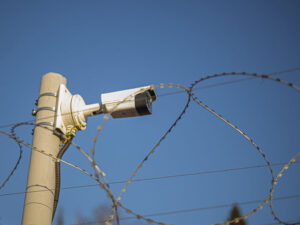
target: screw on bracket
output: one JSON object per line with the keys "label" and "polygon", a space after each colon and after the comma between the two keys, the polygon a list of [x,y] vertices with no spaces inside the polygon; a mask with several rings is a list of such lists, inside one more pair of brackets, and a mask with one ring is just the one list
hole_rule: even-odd
{"label": "screw on bracket", "polygon": [[32,116],[36,116],[37,112],[37,109],[34,108],[32,111]]}

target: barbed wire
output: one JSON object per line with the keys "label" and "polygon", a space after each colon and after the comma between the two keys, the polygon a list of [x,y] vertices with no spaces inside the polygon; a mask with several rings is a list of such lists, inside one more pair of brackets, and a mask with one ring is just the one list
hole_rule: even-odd
{"label": "barbed wire", "polygon": [[[272,196],[274,192],[275,185],[277,184],[277,180],[275,180],[274,175],[274,173],[271,165],[265,154],[263,152],[249,137],[236,126],[232,124],[227,120],[223,118],[220,114],[218,114],[213,110],[206,105],[199,101],[197,97],[191,92],[192,99],[204,108],[217,117],[233,128],[238,132],[256,148],[266,162],[270,170],[272,178],[272,186],[269,192],[269,194],[265,201],[264,201],[256,208],[250,211],[249,213],[230,221],[227,221],[222,224],[228,225],[232,223],[237,223],[241,220],[243,219],[247,219],[248,216],[255,214],[257,210],[262,209],[263,205],[264,205],[270,201],[271,208],[272,214],[276,220],[288,225],[288,224],[281,221],[279,219],[276,215],[272,207]],[[281,83],[297,90],[298,91],[300,91],[300,88],[292,83],[286,81],[279,78],[274,78],[268,75],[254,73],[240,72],[236,72],[226,73],[225,71],[225,73],[210,75],[202,78],[196,81],[191,85],[191,89],[196,85],[201,82],[208,79],[220,77],[224,76],[237,75],[247,76],[258,77],[275,81]],[[282,175],[282,172],[281,174],[279,173],[278,175]]]}
{"label": "barbed wire", "polygon": [[[22,123],[15,124],[13,128],[12,129],[12,133],[8,133],[4,131],[0,131],[0,133],[7,136],[17,142],[20,148],[22,148],[22,144],[34,151],[37,151],[51,158],[56,162],[62,162],[82,172],[98,182],[101,188],[103,188],[107,193],[108,197],[112,199],[113,203],[114,204],[115,204],[115,200],[113,195],[111,191],[109,191],[111,190],[106,188],[105,184],[102,183],[98,177],[95,177],[90,173],[76,165],[73,164],[69,162],[56,157],[51,154],[47,153],[43,150],[31,146],[30,144],[26,143],[18,137],[16,135],[14,131],[16,127],[26,125],[32,125],[41,127],[48,130],[52,131],[54,130],[44,125],[40,125],[29,122],[20,122]],[[78,146],[72,142],[71,141],[72,145],[73,145],[77,148]],[[101,175],[105,174],[100,171]],[[64,138],[63,135],[59,138]],[[100,168],[97,165],[96,168]],[[7,180],[11,177],[10,175]],[[15,171],[14,169],[12,173]],[[87,156],[87,155],[88,154],[84,155]]]}
{"label": "barbed wire", "polygon": [[[278,78],[274,78],[268,75],[254,73],[240,72],[242,73],[235,72],[231,72],[233,73],[228,73],[216,74],[203,78],[197,81],[192,84],[190,89],[186,89],[186,88],[179,85],[174,86],[178,88],[181,88],[188,92],[190,100],[191,95],[193,99],[197,102],[195,96],[191,92],[192,88],[200,82],[204,80],[217,77],[231,75],[243,75],[256,77],[260,77],[264,79],[268,79],[279,82],[286,85],[291,87],[299,91],[300,89],[299,87],[293,84]],[[212,113],[221,119],[245,137],[259,152],[262,156],[266,162],[270,170],[272,177],[272,187],[270,191],[269,197],[271,197],[274,190],[273,190],[275,185],[274,182],[274,173],[270,163],[266,156],[258,146],[243,132],[235,126],[231,124],[228,120],[223,119],[223,117],[207,107],[207,106],[198,101],[199,104]],[[132,178],[136,175],[137,171],[141,168],[143,164],[159,145],[161,141],[165,139],[166,136],[164,136],[147,155],[144,159],[135,170],[124,186],[120,193],[119,198],[118,196],[117,201],[120,201],[122,193],[124,193],[128,184],[131,182]],[[226,222],[223,224],[228,224],[232,222],[236,223],[242,219],[246,219],[248,216],[253,214],[270,200],[267,198],[264,202],[259,205],[256,209],[252,210],[249,214],[245,214],[243,217],[237,218],[233,221]],[[153,87],[165,88],[165,84],[161,84],[158,86]],[[182,115],[181,114],[177,120],[176,119],[175,125],[180,120]],[[168,84],[166,85],[171,88],[175,85],[172,84]],[[166,134],[170,132],[169,130]],[[140,217],[139,219],[144,218]],[[186,108],[184,111],[185,112]]]}
{"label": "barbed wire", "polygon": [[[24,145],[27,147],[31,148],[32,150],[37,151],[43,154],[48,156],[57,161],[60,161],[77,169],[86,174],[98,182],[99,182],[102,188],[105,188],[105,185],[101,183],[102,182],[91,174],[75,165],[72,164],[66,161],[59,159],[55,157],[50,154],[45,153],[43,150],[39,150],[35,148],[33,148],[28,144],[24,142],[17,137],[10,134],[4,133],[6,132],[1,131],[2,134],[4,134]],[[126,213],[134,215],[137,219],[142,219],[148,222],[149,223],[154,223],[160,225],[165,225],[165,223],[157,222],[156,221],[145,217],[135,213],[129,209],[123,206],[122,204],[118,203],[118,206],[122,207],[126,212]],[[286,164],[276,178],[276,182],[278,179],[278,178],[282,177],[282,173],[288,169],[288,167],[291,163],[295,163],[297,161],[295,160],[300,154],[299,152],[295,157]],[[299,197],[297,196],[286,196],[284,197],[274,198],[278,200],[281,199],[295,197]],[[236,222],[236,220],[232,221],[228,221],[231,222]],[[152,214],[151,214],[150,216],[156,216]],[[248,218],[246,217],[244,216],[244,218]],[[24,125],[26,124],[21,124]],[[253,203],[255,202],[250,202]]]}
{"label": "barbed wire", "polygon": [[[266,156],[258,145],[242,131],[236,126],[231,123],[219,114],[217,114],[214,110],[210,108],[206,105],[201,102],[203,101],[198,100],[198,98],[192,94],[192,97],[195,102],[196,102],[205,109],[223,121],[230,126],[239,133],[248,141],[254,146],[263,158],[267,165],[270,171],[272,178],[272,183],[274,182],[275,176],[274,178],[274,173],[270,162],[267,158]],[[240,220],[245,219],[253,213],[254,214],[257,210],[258,209],[262,209],[262,206],[268,202],[266,201],[265,201],[258,206],[260,207],[254,208],[256,209],[250,211],[250,213],[246,214],[231,221],[227,221],[222,224],[229,225],[232,223],[238,223]],[[272,189],[271,187],[270,191],[270,193]]]}
{"label": "barbed wire", "polygon": [[[151,214],[144,216],[142,216],[133,212],[129,209],[122,205],[123,204],[118,203],[118,206],[122,207],[128,214],[131,214],[135,216],[129,218],[133,218],[142,219],[150,223],[154,223],[160,225],[165,225],[165,223],[157,222],[151,219],[145,217],[154,216],[165,215],[181,213],[195,211],[211,209],[216,208],[228,207],[232,205],[232,203],[230,204],[205,207],[191,209],[181,210],[166,212]],[[38,148],[33,148],[28,144],[23,141],[17,137],[10,134],[3,132],[5,131],[0,131],[3,134],[13,139],[19,143],[24,145],[27,147],[31,148],[33,151],[37,151],[51,158],[56,161],[60,161],[74,168],[79,170],[92,178],[98,182],[99,182],[102,188],[105,188],[105,185],[99,180],[90,173],[69,162],[66,161],[55,157],[50,154],[48,154],[42,150],[36,149]],[[299,152],[291,161],[285,165],[280,173],[277,177],[277,179],[281,177],[282,177],[282,173],[287,170],[289,165],[296,162],[295,158],[296,159],[300,154]],[[272,200],[278,200],[295,198],[299,198],[300,196],[300,195],[293,195],[291,196],[284,196],[275,198]],[[262,201],[260,200],[255,200],[257,201],[240,202],[238,203],[242,205],[247,204],[251,204],[256,203]],[[96,222],[90,222],[86,223],[82,223],[85,224],[89,224],[94,223]],[[121,220],[125,219],[127,218],[121,218]],[[75,145],[74,142],[73,145]],[[21,124],[24,125],[26,124]]]}
{"label": "barbed wire", "polygon": [[[232,124],[227,120],[223,118],[220,114],[218,114],[213,110],[206,105],[199,101],[197,97],[191,92],[192,99],[197,103],[230,126],[238,132],[256,148],[263,158],[267,164],[271,173],[272,179],[272,186],[269,192],[269,194],[267,198],[256,208],[252,210],[248,213],[242,216],[230,221],[227,221],[222,224],[228,225],[232,223],[238,223],[240,220],[245,219],[251,215],[255,214],[257,210],[261,210],[263,206],[270,201],[270,203],[272,206],[272,197],[276,183],[277,182],[274,177],[274,173],[271,165],[269,161],[266,156],[260,148],[255,144],[251,138],[250,138],[236,126]],[[300,88],[292,83],[286,81],[279,78],[274,78],[269,75],[253,73],[243,72],[234,72],[228,73],[224,72],[226,73],[216,74],[210,75],[202,78],[196,81],[191,85],[191,89],[197,85],[199,83],[205,80],[225,76],[234,76],[238,75],[245,76],[259,77],[260,78],[272,80],[288,86],[297,90],[298,91],[300,91]],[[279,220],[271,206],[271,208],[272,214],[273,215],[275,219]],[[285,224],[287,223],[282,223]]]}
{"label": "barbed wire", "polygon": [[[172,132],[173,129],[182,118],[186,111],[192,99],[201,106],[233,128],[238,132],[256,148],[263,158],[268,166],[272,176],[272,186],[266,199],[260,203],[258,207],[252,210],[248,213],[240,217],[233,220],[224,222],[223,224],[238,223],[241,219],[245,219],[254,214],[267,203],[270,202],[270,206],[272,213],[276,220],[282,222],[283,224],[287,224],[279,219],[274,212],[272,204],[274,189],[277,184],[278,179],[282,176],[283,172],[287,170],[290,164],[295,162],[300,153],[299,153],[288,162],[278,174],[275,178],[271,164],[261,149],[241,130],[203,103],[192,92],[194,87],[199,83],[205,80],[225,76],[235,75],[249,76],[272,80],[283,84],[300,91],[300,88],[292,83],[283,80],[278,78],[274,78],[268,75],[254,73],[240,72],[233,72],[229,73],[225,73],[210,75],[202,78],[196,81],[188,88],[185,87],[178,84],[168,84],[152,85],[151,88],[162,88],[167,87],[171,88],[175,87],[184,90],[188,95],[188,99],[184,108],[175,121],[141,162],[128,179],[116,200],[110,189],[109,184],[105,178],[104,172],[99,169],[99,167],[95,161],[95,147],[104,124],[108,119],[110,114],[105,115],[102,122],[97,129],[96,135],[93,140],[93,147],[91,151],[92,158],[86,153],[76,144],[72,143],[90,162],[94,170],[95,175],[92,174],[67,161],[57,158],[51,154],[49,154],[44,151],[30,146],[16,136],[14,129],[19,126],[28,124],[35,125],[31,122],[23,122],[15,125],[10,134],[0,130],[0,133],[6,135],[17,142],[19,146],[23,145],[50,157],[57,162],[62,162],[79,170],[98,182],[100,187],[106,191],[108,197],[112,200],[113,206],[113,212],[106,224],[111,224],[116,213],[117,223],[119,225],[119,216],[117,210],[118,207],[124,208],[125,212],[134,216],[138,219],[142,219],[150,223],[154,223],[160,225],[165,225],[165,223],[158,222],[136,213],[126,207],[120,202],[122,194],[125,193],[127,187],[136,175],[138,171],[160,145],[162,141],[166,139],[167,135]],[[19,165],[19,161],[15,167]],[[11,174],[7,180],[12,176]],[[103,182],[99,179],[103,179]],[[14,169],[12,173],[16,170]],[[47,128],[42,126],[40,127]]]}
{"label": "barbed wire", "polygon": [[[100,175],[104,181],[105,179],[105,178],[97,166],[96,162],[95,161],[95,154],[96,144],[98,140],[100,134],[102,130],[104,125],[108,120],[112,113],[117,109],[119,105],[127,101],[134,96],[135,96],[145,91],[147,91],[148,90],[144,88],[140,88],[139,90],[127,96],[121,101],[116,104],[109,113],[108,113],[104,116],[102,121],[100,125],[97,128],[96,134],[94,138],[93,139],[93,145],[91,151],[91,153],[92,157],[87,159],[91,162],[92,167],[94,168],[95,175],[98,179]],[[115,200],[112,195],[113,207],[112,213],[107,224],[110,225],[114,218],[114,214],[116,214],[117,224],[119,225],[119,217],[117,209],[118,205],[118,203],[120,200],[120,196],[118,197],[116,201]],[[110,189],[109,184],[105,180],[105,184],[107,187],[109,191]],[[80,150],[79,146],[75,146]]]}
{"label": "barbed wire", "polygon": [[[29,148],[30,148],[34,151],[37,151],[47,156],[48,156],[57,162],[62,162],[74,168],[79,170],[87,175],[99,183],[101,188],[105,190],[107,192],[107,196],[113,200],[113,195],[110,190],[111,189],[107,189],[106,185],[103,184],[98,178],[94,176],[90,173],[83,169],[82,169],[76,165],[73,164],[64,160],[56,158],[56,157],[51,154],[49,154],[42,150],[35,148],[31,147],[30,144],[26,143],[19,138],[3,131],[1,131],[1,133],[6,135],[14,140],[20,144],[22,144]],[[137,219],[142,219],[148,222],[149,223],[154,223],[160,225],[167,225],[164,223],[158,222],[154,220],[145,217],[136,213],[122,205],[119,201],[116,206],[122,207],[125,211],[126,213],[134,215]],[[18,124],[18,126],[25,125],[35,125],[25,122],[27,123]],[[83,150],[78,146],[73,143],[72,144],[78,149],[82,152]],[[47,129],[49,130],[50,128],[41,125],[42,128]],[[96,162],[92,165],[96,166]],[[86,152],[84,156],[87,156]]]}
{"label": "barbed wire", "polygon": [[[106,191],[107,192],[107,196],[111,199],[114,206],[115,207],[112,208],[116,210],[112,213],[116,213],[116,216],[119,217],[117,211],[117,207],[119,206],[127,210],[127,212],[130,212],[140,218],[142,218],[148,221],[152,221],[157,224],[161,225],[162,223],[146,218],[133,212],[121,204],[116,202],[114,196],[109,187],[109,185],[105,179],[104,172],[100,171],[99,167],[95,162],[95,161],[90,158],[87,153],[83,153],[85,152],[77,145],[72,142],[72,145],[77,148],[80,152],[84,154],[92,164],[92,165],[95,170],[97,175],[99,173],[106,182],[107,183],[102,183],[98,176],[94,176],[90,173],[83,169],[67,161],[60,159],[53,155],[45,152],[45,151],[32,146],[19,138],[15,134],[10,134],[4,131],[0,131],[0,133],[7,136],[17,142],[19,146],[24,145],[34,151],[37,151],[51,158],[56,162],[62,162],[82,172],[90,177],[99,183],[100,187]],[[43,125],[37,125],[33,123],[29,122],[21,122],[23,123],[16,124],[15,127],[21,126],[24,125],[32,125],[39,126],[45,129],[53,131],[54,130],[50,128]],[[112,219],[113,221],[113,217],[112,215],[107,223],[107,224],[111,224]]]}
{"label": "barbed wire", "polygon": [[[271,194],[270,199],[270,204],[269,206],[271,210],[271,212],[275,220],[279,222],[281,224],[286,224],[293,225],[300,224],[300,222],[293,223],[282,221],[276,214],[274,210],[273,203],[272,205],[272,201],[273,199]],[[283,172],[284,172],[288,169],[291,164],[296,162],[296,158],[300,156],[300,152],[298,153],[297,154],[297,155],[292,158],[282,169],[277,176],[274,182],[278,182],[278,179],[282,177]]]}
{"label": "barbed wire", "polygon": [[[254,73],[240,72],[242,73],[235,72],[231,72],[233,73],[228,73],[216,74],[205,77],[198,80],[193,83],[189,89],[179,85],[169,84],[161,84],[155,87],[163,88],[166,86],[170,88],[174,87],[181,88],[189,93],[189,101],[191,97],[199,104],[213,114],[225,122],[241,134],[257,149],[263,158],[266,162],[270,170],[272,178],[272,186],[269,196],[271,197],[273,192],[274,186],[274,173],[270,163],[266,156],[259,147],[255,144],[253,140],[251,139],[243,132],[234,125],[227,120],[226,120],[220,115],[216,113],[201,102],[193,95],[192,90],[198,83],[207,79],[224,76],[235,75],[243,75],[248,76],[259,77],[264,79],[268,79],[284,84],[293,88],[299,91],[300,89],[299,87],[293,84],[278,78],[274,78],[268,75]],[[165,139],[166,136],[164,136],[147,155],[144,159],[134,171],[131,176],[126,183],[121,191],[117,201],[119,201],[122,193],[124,193],[127,186],[131,181],[143,164],[159,145],[161,141]],[[265,204],[269,201],[268,197],[264,202],[259,205],[256,209],[252,210],[249,214],[245,214],[243,217],[237,218],[233,221],[226,222],[223,224],[228,224],[233,222],[236,223],[241,220],[247,218],[248,216],[253,214]],[[175,125],[181,118],[182,114],[176,119]],[[185,113],[186,107],[184,111]]]}
{"label": "barbed wire", "polygon": [[[230,123],[229,121],[224,119],[221,115],[217,114],[212,110],[208,108],[208,107],[198,100],[198,103],[206,109],[221,119],[245,137],[259,152],[262,156],[266,162],[270,170],[272,177],[272,187],[270,191],[269,197],[263,202],[255,209],[250,212],[250,213],[243,216],[232,221],[228,221],[223,224],[228,224],[233,222],[236,223],[241,220],[246,218],[250,215],[254,214],[258,210],[262,208],[270,199],[274,190],[275,183],[274,177],[274,173],[270,163],[266,156],[258,146],[243,132],[235,126]],[[228,73],[216,74],[203,78],[197,81],[192,84],[190,89],[186,89],[186,88],[179,85],[174,86],[178,88],[182,88],[189,93],[189,100],[191,96],[197,103],[197,100],[191,92],[192,88],[200,82],[204,80],[217,77],[231,75],[244,75],[248,76],[259,77],[276,81],[291,87],[299,91],[300,88],[293,84],[278,78],[274,78],[268,75],[253,73],[241,72],[243,73],[231,72],[233,73]],[[154,151],[160,144],[161,141],[165,139],[165,134],[163,137],[147,155],[144,159],[135,170],[130,177],[121,191],[117,201],[120,201],[122,193],[124,193],[128,184],[131,182],[132,178],[136,175],[137,171],[141,168],[143,164]],[[153,87],[165,88],[165,84],[161,84],[158,86]],[[182,113],[176,121],[175,124],[182,118]],[[175,85],[172,84],[168,84],[166,85],[171,88]],[[136,217],[139,219],[145,219],[142,217]],[[169,131],[168,129],[167,135],[172,129]],[[129,210],[128,213],[132,213]],[[185,113],[186,107],[184,111]],[[152,222],[147,221],[150,223]]]}
{"label": "barbed wire", "polygon": [[[14,173],[17,169],[20,163],[22,156],[23,150],[21,144],[17,142],[17,143],[19,147],[19,156],[17,161],[14,167],[8,176],[1,185],[0,187],[0,191],[2,189],[13,175]],[[11,133],[13,137],[16,136],[15,132],[15,128],[20,125],[16,124],[18,125],[13,125],[13,127],[11,129]]]}
{"label": "barbed wire", "polygon": [[[72,142],[72,145],[82,153],[88,160],[91,164],[94,169],[95,177],[96,179],[100,181],[100,177],[103,179],[103,185],[101,184],[99,186],[107,192],[107,196],[112,200],[113,206],[113,213],[116,213],[117,223],[118,225],[120,220],[119,218],[118,211],[117,206],[118,208],[116,201],[112,192],[111,191],[110,186],[108,182],[105,177],[106,175],[99,167],[95,161],[95,158],[92,158],[79,146]],[[110,216],[109,221],[111,221],[114,219],[112,218],[114,217]],[[108,222],[108,223],[109,224],[111,222]],[[99,173],[100,175],[99,177]]]}
{"label": "barbed wire", "polygon": [[[23,145],[29,148],[33,151],[36,151],[44,155],[49,157],[55,161],[56,162],[61,162],[74,168],[82,172],[90,177],[99,183],[100,187],[104,189],[108,194],[108,197],[114,199],[113,196],[113,195],[109,189],[107,189],[105,185],[99,179],[95,177],[90,173],[76,165],[69,162],[56,157],[51,154],[47,153],[43,150],[33,147],[29,144],[25,142],[15,135],[13,135],[4,131],[1,131],[0,129],[0,133],[7,136],[17,142],[18,144]],[[35,125],[28,122],[24,122],[26,123],[22,123],[18,124],[18,126],[25,125]],[[49,129],[48,130],[51,128],[46,127],[43,125],[36,125],[34,126],[39,126],[45,129]]]}
{"label": "barbed wire", "polygon": [[[118,217],[117,208],[118,206],[123,208],[126,212],[131,214],[135,216],[139,219],[143,219],[149,223],[154,223],[160,225],[164,225],[164,223],[158,222],[154,220],[150,219],[138,214],[127,208],[119,202],[121,198],[119,198],[115,202],[114,197],[110,190],[109,185],[107,189],[107,184],[104,184],[100,181],[99,176],[94,177],[93,175],[73,164],[63,160],[57,158],[51,154],[46,153],[44,150],[40,150],[36,148],[31,147],[31,149],[39,152],[45,155],[47,155],[58,162],[62,162],[79,170],[89,176],[95,180],[99,183],[101,188],[105,190],[107,192],[107,196],[112,200],[114,206],[113,207],[113,213],[110,217],[109,221],[107,221],[107,224],[111,224],[112,219],[113,220],[115,212]],[[171,127],[160,141],[164,140],[168,133],[170,133],[173,127],[175,127],[177,123],[181,118],[185,111],[188,106],[188,103],[184,110],[182,113]],[[94,160],[92,158],[92,165],[97,175],[99,173],[100,175],[104,177],[103,174],[96,168],[99,168]],[[15,136],[15,141],[19,142],[20,144],[24,144],[25,146],[30,148],[30,145],[21,140],[16,137]],[[96,137],[93,139],[95,143],[97,140],[97,135],[99,136],[100,132],[103,127],[103,125],[98,127],[98,131]],[[102,124],[103,124],[108,120],[109,116],[105,114]],[[33,125],[33,124],[29,122],[25,122],[20,124],[21,125]],[[9,137],[13,136],[9,134],[3,131],[0,133],[8,135]],[[42,128],[49,129],[49,128],[42,125],[40,125]],[[154,149],[153,148],[150,154],[154,153]],[[126,184],[127,184],[131,183],[128,180]],[[184,86],[183,89],[187,90]],[[142,167],[140,166],[139,165],[138,169]],[[161,83],[160,87],[163,87]],[[178,88],[181,85],[177,85]],[[140,92],[144,90],[139,90],[139,92]],[[158,146],[157,144],[155,148]],[[76,146],[74,147],[78,147],[80,146]],[[87,154],[84,155],[87,156]],[[148,159],[144,160],[145,161]],[[125,193],[125,188],[124,191]]]}
{"label": "barbed wire", "polygon": [[[191,98],[189,91],[185,87],[178,84],[176,85],[174,85],[178,88],[180,88],[188,92],[188,98],[187,102],[184,107],[182,111],[179,115],[175,121],[170,127],[159,140],[155,145],[148,153],[144,159],[142,160],[138,166],[131,175],[128,180],[125,184],[120,193],[117,199],[117,201],[120,201],[121,199],[122,194],[125,192],[128,185],[136,175],[139,169],[142,168],[143,164],[144,164],[160,145],[162,141],[164,141],[169,133],[171,133],[173,129],[182,118],[186,111],[189,106]],[[164,88],[165,84],[161,84],[157,86],[152,86],[155,87]],[[173,84],[169,84],[168,87],[172,88],[173,86]]]}

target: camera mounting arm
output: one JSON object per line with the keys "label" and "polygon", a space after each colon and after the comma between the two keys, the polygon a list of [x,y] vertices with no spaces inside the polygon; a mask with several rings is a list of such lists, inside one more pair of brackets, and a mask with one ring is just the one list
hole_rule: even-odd
{"label": "camera mounting arm", "polygon": [[59,87],[58,93],[54,126],[55,131],[67,135],[75,125],[79,130],[85,130],[87,123],[87,117],[103,113],[110,113],[113,118],[122,118],[140,116],[152,114],[152,102],[156,100],[156,95],[153,86],[147,86],[131,89],[101,94],[101,103],[89,104],[88,106],[79,94],[72,95],[63,83]]}

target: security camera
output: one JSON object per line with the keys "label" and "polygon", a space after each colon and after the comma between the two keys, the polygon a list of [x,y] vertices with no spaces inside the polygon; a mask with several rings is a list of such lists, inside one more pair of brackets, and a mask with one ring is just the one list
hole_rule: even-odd
{"label": "security camera", "polygon": [[103,113],[110,113],[113,118],[119,118],[139,116],[152,114],[152,102],[156,100],[156,95],[153,86],[148,86],[102,94],[101,97],[101,104],[98,103],[86,105],[82,97],[78,94],[72,95],[65,85],[61,84],[58,91],[54,125],[55,130],[60,134],[67,134],[75,127],[81,130],[86,129],[87,121],[88,117]]}
{"label": "security camera", "polygon": [[152,102],[156,100],[156,95],[153,86],[146,86],[142,87],[113,92],[101,94],[101,108],[103,113],[110,113],[113,118],[119,118],[132,117],[152,114]]}

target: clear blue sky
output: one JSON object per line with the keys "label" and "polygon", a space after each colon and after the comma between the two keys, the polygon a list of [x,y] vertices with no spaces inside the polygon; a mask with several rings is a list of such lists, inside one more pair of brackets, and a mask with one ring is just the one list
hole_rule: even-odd
{"label": "clear blue sky", "polygon": [[[294,1],[138,1],[78,1],[2,1],[0,3],[0,61],[1,125],[32,120],[31,111],[38,96],[41,75],[50,72],[60,73],[67,78],[69,91],[82,95],[87,103],[99,102],[101,93],[154,84],[173,82],[188,86],[195,80],[209,74],[223,72],[240,71],[270,73],[300,66],[300,1]],[[233,84],[202,89],[195,92],[200,99],[246,132],[263,150],[272,163],[286,162],[299,152],[300,109],[298,92],[290,88],[268,80],[255,79]],[[252,146],[231,128],[193,102],[187,113],[172,133],[138,173],[137,178],[146,178],[250,166],[265,164],[262,158]],[[271,177],[267,167],[237,171],[130,183],[122,201],[124,205],[142,215],[235,203],[262,199],[266,197],[271,184]],[[127,179],[139,163],[173,122],[184,106],[187,96],[182,94],[159,97],[153,105],[153,116],[115,120],[111,119],[106,124],[97,146],[96,158],[111,182]],[[99,187],[88,187],[61,191],[58,211],[63,207],[66,225],[72,225],[78,212],[92,220],[93,209],[102,204],[110,203],[105,194]],[[220,223],[227,219],[231,207],[152,217],[156,220],[175,225]],[[0,225],[16,225],[21,223],[24,195],[0,196]],[[300,164],[294,164],[279,182],[273,197],[300,195]],[[19,149],[13,141],[1,134],[0,181],[4,180],[16,162]],[[0,194],[25,191],[30,154],[29,149],[25,149],[19,168]],[[283,220],[300,219],[300,198],[274,201],[275,209]],[[96,183],[82,173],[62,164],[62,187],[92,184]],[[89,118],[87,130],[79,133],[73,141],[89,152],[96,129],[104,116]],[[247,220],[249,225],[258,225],[272,223],[273,219],[267,206]],[[90,164],[72,146],[65,155],[65,159],[91,171]],[[300,86],[300,75],[298,71],[277,76]],[[17,134],[31,143],[31,126],[17,129]],[[204,82],[198,86],[233,80],[237,78],[222,78]],[[242,212],[246,213],[259,204],[241,205]],[[111,187],[116,196],[123,185],[116,184]],[[142,224],[135,220],[125,220],[121,225]],[[157,90],[158,96],[175,90]],[[277,166],[273,168],[277,173],[281,167]],[[121,217],[128,216],[121,211]]]}

